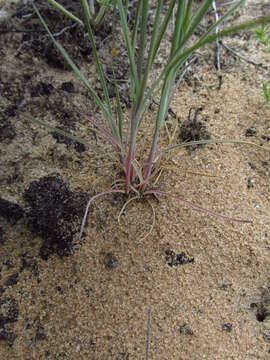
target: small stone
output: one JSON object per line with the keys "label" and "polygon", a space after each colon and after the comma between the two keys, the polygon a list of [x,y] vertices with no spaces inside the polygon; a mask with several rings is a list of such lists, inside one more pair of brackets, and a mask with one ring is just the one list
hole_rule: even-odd
{"label": "small stone", "polygon": [[251,126],[251,127],[247,129],[245,135],[246,137],[250,137],[254,136],[257,132],[256,128],[255,126]]}
{"label": "small stone", "polygon": [[222,330],[227,332],[231,332],[232,330],[232,324],[230,323],[226,323],[222,325]]}
{"label": "small stone", "polygon": [[254,186],[254,179],[250,177],[248,177],[247,186],[249,188],[253,188]]}
{"label": "small stone", "polygon": [[252,162],[248,161],[248,164],[253,171],[254,169],[255,171],[256,167]]}
{"label": "small stone", "polygon": [[172,250],[169,249],[165,251],[166,256],[166,260],[169,266],[186,265],[194,262],[194,258],[193,257],[189,257],[183,252],[177,254]]}
{"label": "small stone", "polygon": [[84,288],[86,296],[89,298],[90,298],[91,293],[91,289],[87,287],[85,287],[85,290]]}

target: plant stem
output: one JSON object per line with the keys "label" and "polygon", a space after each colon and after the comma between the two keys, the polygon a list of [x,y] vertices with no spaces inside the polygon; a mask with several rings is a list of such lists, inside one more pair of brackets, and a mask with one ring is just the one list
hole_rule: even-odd
{"label": "plant stem", "polygon": [[151,148],[147,162],[146,167],[144,178],[144,182],[142,186],[142,189],[143,191],[148,182],[150,177],[154,159],[155,154],[157,146],[159,134],[159,131],[156,127],[155,132],[153,139]]}
{"label": "plant stem", "polygon": [[130,183],[133,179],[134,173],[133,166],[133,162],[135,158],[136,144],[136,136],[133,136],[131,139],[131,143],[129,147],[129,151],[126,163],[126,192],[128,195],[130,187]]}

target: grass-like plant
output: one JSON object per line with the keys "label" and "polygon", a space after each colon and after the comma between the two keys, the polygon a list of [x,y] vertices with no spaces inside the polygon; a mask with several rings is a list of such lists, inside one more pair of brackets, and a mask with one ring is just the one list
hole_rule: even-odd
{"label": "grass-like plant", "polygon": [[[263,24],[261,27],[257,29],[256,33],[259,41],[263,46],[265,46],[269,54],[270,54],[270,27],[269,25],[265,27]],[[263,85],[263,90],[265,101],[265,103],[270,104],[270,88],[264,80]]]}
{"label": "grass-like plant", "polygon": [[[81,26],[84,26],[87,32],[103,93],[103,99],[99,96],[83,73],[73,61],[63,47],[53,36],[37,8],[33,3],[34,8],[51,39],[79,79],[87,89],[100,110],[107,124],[106,129],[95,121],[94,125],[102,136],[115,148],[125,175],[123,187],[111,190],[95,196],[90,200],[87,209],[96,198],[103,195],[116,192],[129,194],[133,193],[137,196],[147,195],[164,196],[169,195],[152,187],[153,179],[158,175],[157,162],[157,150],[160,133],[163,127],[172,96],[176,77],[184,70],[188,60],[195,51],[219,38],[237,33],[242,30],[251,28],[270,22],[270,16],[261,17],[247,22],[225,28],[216,32],[217,28],[228,19],[245,0],[239,0],[234,2],[231,8],[205,31],[199,38],[193,36],[208,12],[212,4],[212,0],[204,0],[197,4],[192,0],[170,0],[165,9],[163,0],[157,0],[153,28],[149,41],[148,33],[150,0],[138,0],[136,6],[136,13],[132,29],[129,28],[127,21],[127,2],[123,3],[123,0],[113,0],[114,13],[119,15],[122,34],[128,55],[130,75],[130,90],[131,108],[127,126],[124,126],[122,110],[119,93],[116,83],[116,97],[115,106],[109,97],[108,88],[103,69],[96,47],[92,27],[92,15],[87,0],[80,0],[83,17],[83,21],[61,7],[53,0],[48,0],[49,3],[55,6],[66,15]],[[139,163],[136,154],[139,130],[144,132],[144,115],[154,94],[158,93],[159,102],[149,152],[141,164]],[[174,24],[169,44],[170,50],[168,57],[161,72],[150,81],[156,59],[163,40],[171,27],[171,23]],[[198,210],[206,211],[198,205],[190,203],[177,195],[176,197],[187,205]],[[217,214],[211,211],[207,212],[215,217]],[[86,220],[87,210],[83,224]]]}
{"label": "grass-like plant", "polygon": [[[102,22],[108,9],[112,7],[112,0],[90,0],[88,1],[89,9],[89,13],[92,25],[96,27],[98,27]],[[48,0],[48,4],[52,5],[54,8],[72,20],[80,23],[80,25],[83,25],[83,22],[75,16],[63,6],[56,1],[54,0]],[[97,3],[99,5],[99,9],[96,13],[96,7]]]}

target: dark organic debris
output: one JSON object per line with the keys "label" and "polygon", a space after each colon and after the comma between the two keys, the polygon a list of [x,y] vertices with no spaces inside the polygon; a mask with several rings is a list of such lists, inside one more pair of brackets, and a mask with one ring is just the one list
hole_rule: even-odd
{"label": "dark organic debris", "polygon": [[8,270],[9,269],[10,269],[14,267],[14,266],[11,259],[9,257],[5,256],[3,256],[2,260],[2,264],[6,266]]}
{"label": "dark organic debris", "polygon": [[104,261],[105,267],[109,269],[114,269],[117,265],[118,261],[114,254],[110,252],[109,252],[105,254]]}
{"label": "dark organic debris", "polygon": [[90,297],[92,290],[91,288],[85,287],[84,290],[87,297],[90,298]]}
{"label": "dark organic debris", "polygon": [[51,95],[52,91],[53,93],[54,88],[52,84],[43,82],[42,81],[32,88],[31,93],[31,97],[47,96]]}
{"label": "dark organic debris", "polygon": [[53,132],[52,135],[55,140],[56,138],[57,143],[64,143],[69,149],[74,143],[74,149],[79,153],[81,153],[85,151],[86,150],[86,146],[83,144],[76,141],[77,142],[75,142],[66,136],[63,135],[56,132]]}
{"label": "dark organic debris", "polygon": [[0,341],[2,341],[7,342],[9,346],[12,346],[16,338],[16,336],[13,332],[4,330],[0,330]]}
{"label": "dark organic debris", "polygon": [[249,188],[253,188],[254,186],[254,179],[252,177],[248,177],[247,183],[247,187]]}
{"label": "dark organic debris", "polygon": [[37,327],[35,337],[36,342],[37,341],[41,341],[46,339],[46,336],[44,327],[40,324]]}
{"label": "dark organic debris", "polygon": [[263,322],[267,319],[266,318],[270,316],[270,312],[268,306],[262,303],[257,303],[259,304],[251,304],[251,307],[256,308],[256,318],[258,322]]}
{"label": "dark organic debris", "polygon": [[266,142],[270,141],[270,136],[268,135],[264,135],[264,133],[261,137],[262,139],[268,141]]}
{"label": "dark organic debris", "polygon": [[16,135],[16,131],[14,126],[7,122],[5,124],[0,126],[0,142],[1,142],[8,139],[8,140],[12,140]]}
{"label": "dark organic debris", "polygon": [[37,48],[41,46],[42,50],[43,50],[43,54],[49,66],[53,67],[53,68],[65,70],[69,69],[69,68],[61,54],[58,51],[55,47],[53,43],[46,42],[48,43],[46,45],[42,44],[43,45],[39,44],[38,43]]}
{"label": "dark organic debris", "polygon": [[32,232],[39,235],[43,238],[43,244],[40,250],[40,255],[42,259],[47,260],[50,254],[56,253],[60,256],[69,255],[72,249],[75,236],[78,233],[88,199],[87,193],[78,193],[72,192],[67,184],[63,181],[59,175],[51,175],[42,178],[37,181],[33,181],[24,193],[24,198],[27,204],[26,215],[26,222]]}
{"label": "dark organic debris", "polygon": [[130,358],[130,354],[127,352],[121,352],[120,354],[119,352],[115,360],[129,360]]}
{"label": "dark organic debris", "polygon": [[258,322],[263,322],[270,318],[270,287],[268,286],[262,290],[261,295],[259,301],[251,303],[250,306],[251,309],[255,310],[255,312],[256,318]]}
{"label": "dark organic debris", "polygon": [[256,170],[256,165],[250,161],[248,161],[248,164],[252,170]]}
{"label": "dark organic debris", "polygon": [[193,335],[193,331],[190,325],[189,325],[185,323],[186,324],[181,325],[179,328],[179,330],[180,334],[185,335],[189,335],[189,336]]}
{"label": "dark organic debris", "polygon": [[245,135],[247,137],[251,137],[255,135],[256,135],[256,133],[257,131],[255,126],[252,126],[246,130]]}
{"label": "dark organic debris", "polygon": [[70,81],[66,82],[63,82],[61,86],[61,88],[62,90],[67,92],[69,93],[73,93],[74,91],[74,86],[72,82]]}
{"label": "dark organic debris", "polygon": [[192,256],[191,258],[189,257],[183,252],[176,254],[172,249],[171,251],[170,249],[165,251],[167,264],[172,267],[174,266],[181,265],[189,264],[194,262],[194,258]]}
{"label": "dark organic debris", "polygon": [[21,262],[21,266],[20,271],[27,269],[31,270],[34,276],[38,276],[39,274],[38,264],[36,260],[30,256],[29,256],[26,254],[25,253],[22,257]]}
{"label": "dark organic debris", "polygon": [[17,321],[19,312],[18,307],[16,300],[12,297],[7,297],[5,298],[0,298],[0,329],[4,328],[6,324],[13,323]]}
{"label": "dark organic debris", "polygon": [[[195,109],[194,117],[192,120],[191,117],[192,107],[189,112],[189,114],[188,119],[181,124],[179,137],[182,143],[183,142],[187,142],[203,140],[208,140],[212,137],[211,136],[207,129],[207,125],[206,122],[198,120],[198,113],[202,111],[203,109],[201,108]],[[189,147],[189,149],[193,149],[193,150],[204,145],[196,145]]]}
{"label": "dark organic debris", "polygon": [[4,244],[5,242],[4,235],[4,231],[2,227],[0,227],[0,245]]}
{"label": "dark organic debris", "polygon": [[16,224],[17,221],[23,217],[24,213],[23,209],[17,204],[4,199],[0,198],[0,216],[5,218],[9,223],[13,225]]}
{"label": "dark organic debris", "polygon": [[13,273],[15,274],[10,275],[5,282],[5,284],[4,284],[6,287],[13,286],[16,284],[17,284],[19,275],[18,273]]}
{"label": "dark organic debris", "polygon": [[0,299],[0,328],[4,328],[6,324],[13,323],[17,321],[18,319],[18,307],[16,302],[15,299],[10,297],[11,298],[8,298]]}
{"label": "dark organic debris", "polygon": [[232,324],[230,323],[226,323],[222,325],[222,330],[227,332],[231,332],[232,330]]}

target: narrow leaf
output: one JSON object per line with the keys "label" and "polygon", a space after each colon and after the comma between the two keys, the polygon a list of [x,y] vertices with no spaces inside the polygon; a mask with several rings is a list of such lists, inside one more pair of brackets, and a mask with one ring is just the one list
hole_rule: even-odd
{"label": "narrow leaf", "polygon": [[80,0],[85,20],[86,26],[87,26],[88,36],[93,52],[94,58],[98,73],[101,83],[104,95],[108,110],[112,115],[112,111],[109,97],[106,83],[103,69],[99,59],[92,30],[90,22],[90,12],[87,1],[85,0]]}
{"label": "narrow leaf", "polygon": [[139,84],[138,77],[135,60],[134,50],[132,47],[131,41],[127,24],[126,13],[124,9],[122,0],[117,0],[117,2],[119,10],[123,34],[127,48],[129,60],[130,64],[132,81],[134,82],[135,92],[137,94],[138,94],[139,88]]}
{"label": "narrow leaf", "polygon": [[72,20],[76,22],[82,26],[84,26],[83,22],[69,11],[67,10],[61,5],[54,0],[48,0],[48,3],[55,7],[55,8],[63,14],[68,17]]}
{"label": "narrow leaf", "polygon": [[66,51],[58,41],[54,38],[47,25],[34,3],[33,2],[33,7],[37,14],[42,24],[53,42],[62,55],[79,79],[89,91],[96,103],[102,112],[104,116],[110,125],[115,138],[120,144],[120,139],[116,125],[116,123],[114,119],[99,97],[83,74],[72,60]]}

